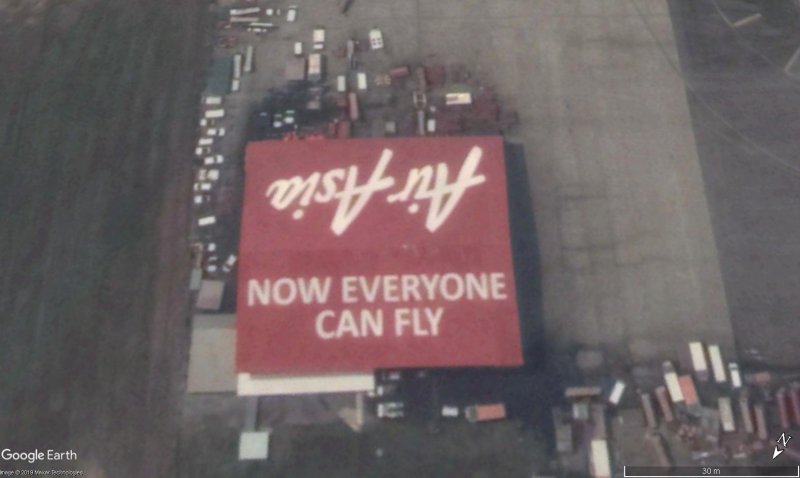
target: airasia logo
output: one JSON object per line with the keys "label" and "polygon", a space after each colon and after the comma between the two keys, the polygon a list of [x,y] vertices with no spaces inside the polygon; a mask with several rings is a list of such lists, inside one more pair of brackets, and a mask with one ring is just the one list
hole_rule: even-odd
{"label": "airasia logo", "polygon": [[420,212],[420,203],[427,203],[425,226],[432,233],[443,225],[455,209],[467,190],[486,181],[485,175],[475,174],[483,155],[483,150],[475,145],[469,152],[455,178],[450,183],[450,172],[447,164],[442,162],[409,170],[401,189],[394,188],[399,184],[395,177],[384,175],[394,155],[392,150],[384,149],[375,167],[363,183],[358,166],[332,169],[324,173],[314,172],[305,178],[298,176],[274,181],[265,191],[272,207],[279,210],[293,209],[292,216],[295,220],[301,220],[308,205],[338,202],[330,227],[337,236],[343,234],[356,219],[377,193],[386,192],[386,202],[408,204],[408,210],[412,215]]}

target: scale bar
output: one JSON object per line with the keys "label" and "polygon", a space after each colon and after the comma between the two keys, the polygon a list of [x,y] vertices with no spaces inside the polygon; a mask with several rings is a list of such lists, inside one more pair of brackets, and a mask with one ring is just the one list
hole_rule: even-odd
{"label": "scale bar", "polygon": [[704,478],[708,477],[727,478],[800,478],[800,466],[773,466],[769,467],[751,466],[681,466],[669,467],[647,466],[623,466],[624,478]]}

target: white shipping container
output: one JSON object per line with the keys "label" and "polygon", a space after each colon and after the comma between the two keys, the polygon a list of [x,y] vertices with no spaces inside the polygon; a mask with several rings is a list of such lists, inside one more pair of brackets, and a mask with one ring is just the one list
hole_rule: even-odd
{"label": "white shipping container", "polygon": [[457,406],[450,406],[446,405],[442,407],[442,411],[441,413],[443,417],[454,418],[458,417],[459,415],[459,407]]}
{"label": "white shipping container", "polygon": [[731,400],[729,397],[718,397],[718,407],[720,415],[720,421],[724,432],[735,432],[735,424]]}
{"label": "white shipping container", "polygon": [[739,369],[738,364],[734,362],[728,364],[730,375],[731,380],[732,388],[736,389],[741,388],[742,384],[741,377]]}
{"label": "white shipping container", "polygon": [[231,85],[231,91],[234,92],[238,92],[240,89],[240,80],[238,79],[233,79]]}
{"label": "white shipping container", "polygon": [[673,403],[683,402],[684,398],[676,372],[671,362],[667,361],[663,365],[665,383],[667,387],[668,392]]}
{"label": "white shipping container", "polygon": [[215,109],[213,110],[209,110],[205,111],[204,116],[204,117],[208,119],[219,118],[223,118],[225,115],[225,110],[223,109]]}
{"label": "white shipping container", "polygon": [[216,217],[214,216],[207,216],[198,219],[198,226],[202,227],[212,225],[216,223]]}
{"label": "white shipping container", "polygon": [[253,69],[253,65],[254,49],[253,45],[248,45],[246,48],[243,70],[246,73],[250,73]]}
{"label": "white shipping container", "polygon": [[446,100],[446,105],[468,105],[472,103],[471,93],[467,92],[463,92],[461,93],[447,93],[445,98]]}
{"label": "white shipping container", "polygon": [[325,42],[325,29],[323,28],[318,28],[313,30],[313,42],[316,44],[324,44]]}
{"label": "white shipping container", "polygon": [[368,86],[367,77],[366,73],[362,72],[358,72],[357,75],[357,85],[358,89],[363,91],[368,89],[367,88]]}
{"label": "white shipping container", "polygon": [[346,92],[346,76],[344,75],[338,75],[337,80],[337,92],[342,93]]}
{"label": "white shipping container", "polygon": [[595,478],[610,478],[611,474],[610,459],[609,454],[608,445],[606,440],[591,440],[591,447],[590,463],[591,467],[591,475]]}
{"label": "white shipping container", "polygon": [[222,97],[216,96],[209,96],[204,98],[204,104],[208,106],[219,105],[223,104],[222,103]]}
{"label": "white shipping container", "polygon": [[705,353],[705,348],[702,342],[697,341],[689,343],[690,354],[694,371],[700,380],[705,381],[708,379],[708,365]]}
{"label": "white shipping container", "polygon": [[625,382],[621,380],[617,380],[609,395],[608,401],[613,405],[618,405],[625,390],[626,386]]}
{"label": "white shipping container", "polygon": [[242,68],[242,54],[235,54],[233,58],[233,79],[237,79],[241,78]]}
{"label": "white shipping container", "polygon": [[725,367],[724,363],[723,363],[720,349],[718,345],[709,345],[708,348],[709,356],[714,377],[715,381],[718,383],[724,383],[727,379]]}
{"label": "white shipping container", "polygon": [[259,18],[260,17],[254,16],[234,16],[229,19],[230,23],[245,23],[249,24],[251,23],[258,22]]}
{"label": "white shipping container", "polygon": [[262,8],[258,7],[250,7],[248,8],[231,9],[229,12],[230,16],[236,16],[247,15],[258,14]]}

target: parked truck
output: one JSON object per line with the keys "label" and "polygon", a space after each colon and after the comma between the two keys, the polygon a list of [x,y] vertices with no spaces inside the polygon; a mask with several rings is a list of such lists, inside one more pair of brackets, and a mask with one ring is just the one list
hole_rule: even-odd
{"label": "parked truck", "polygon": [[689,348],[694,371],[698,379],[703,382],[708,381],[709,375],[708,363],[706,359],[705,348],[702,342],[696,341],[689,343]]}
{"label": "parked truck", "polygon": [[468,421],[473,423],[486,421],[499,420],[506,418],[506,411],[504,403],[495,403],[493,404],[475,405],[469,406],[465,408],[465,415]]}
{"label": "parked truck", "polygon": [[317,53],[313,53],[308,56],[308,64],[307,77],[308,81],[317,82],[321,82],[324,78],[324,58],[321,54]]}

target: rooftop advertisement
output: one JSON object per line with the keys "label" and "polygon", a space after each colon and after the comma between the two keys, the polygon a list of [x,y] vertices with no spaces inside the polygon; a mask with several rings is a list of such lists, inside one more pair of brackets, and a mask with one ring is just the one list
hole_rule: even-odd
{"label": "rooftop advertisement", "polygon": [[237,296],[237,370],[250,373],[285,374],[370,371],[379,368],[470,366],[514,366],[522,363],[519,329],[511,254],[502,138],[496,137],[268,141],[249,143],[246,153],[246,177]]}

